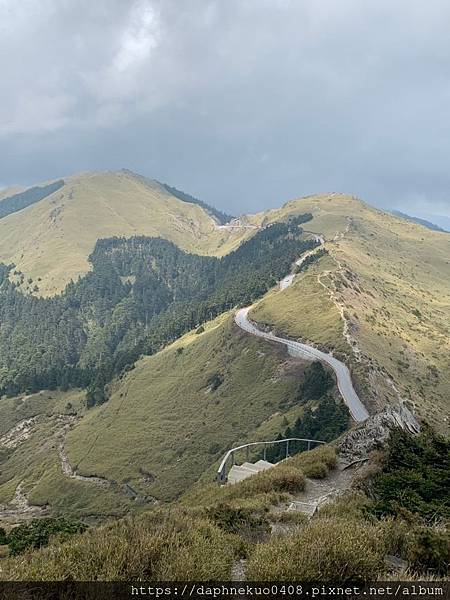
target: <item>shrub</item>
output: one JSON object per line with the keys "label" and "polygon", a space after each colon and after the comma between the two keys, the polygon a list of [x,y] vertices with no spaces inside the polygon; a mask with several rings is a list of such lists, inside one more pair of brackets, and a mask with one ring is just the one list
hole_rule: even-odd
{"label": "shrub", "polygon": [[45,548],[2,561],[1,580],[59,580],[68,579],[78,581],[151,580],[225,580],[228,576],[237,551],[233,537],[226,534],[207,520],[189,517],[179,512],[164,513],[159,510],[145,516],[123,519],[97,529],[90,529],[83,534],[78,534],[63,544],[52,543]]}
{"label": "shrub", "polygon": [[237,508],[233,507],[228,504],[221,503],[215,507],[208,509],[206,512],[207,517],[213,521],[219,528],[228,533],[237,534],[250,541],[256,541],[266,536],[270,531],[270,526],[268,521],[264,515],[259,514],[251,509],[239,507]]}
{"label": "shrub", "polygon": [[445,530],[439,530],[428,527],[422,527],[417,529],[412,533],[407,555],[413,569],[425,573],[431,572],[437,575],[448,575],[450,563],[450,532]]}
{"label": "shrub", "polygon": [[268,512],[270,508],[279,504],[287,502],[290,498],[289,494],[277,492],[270,492],[268,493],[256,494],[245,498],[237,497],[230,497],[229,504],[234,507],[241,508],[245,508],[260,512]]}
{"label": "shrub", "polygon": [[372,491],[376,499],[373,512],[379,516],[404,514],[409,515],[420,515],[424,520],[432,522],[437,518],[445,519],[450,517],[450,507],[448,503],[448,490],[450,486],[450,442],[444,438],[435,434],[430,428],[424,427],[422,433],[418,436],[412,436],[402,430],[398,430],[393,433],[390,440],[388,456],[381,473],[375,476],[372,483]]}
{"label": "shrub", "polygon": [[368,512],[371,505],[371,502],[363,492],[353,491],[347,491],[335,499],[334,502],[327,504],[320,509],[319,517],[348,519],[368,520],[375,524],[376,518]]}
{"label": "shrub", "polygon": [[242,497],[259,493],[281,492],[294,493],[305,490],[305,478],[303,474],[300,470],[289,466],[281,465],[277,467],[269,469],[264,472],[258,473],[235,485],[236,491],[240,492]]}
{"label": "shrub", "polygon": [[215,442],[211,443],[208,449],[208,453],[211,454],[216,454],[221,451],[221,446],[219,443]]}
{"label": "shrub", "polygon": [[286,524],[299,525],[303,525],[307,523],[308,519],[306,515],[299,511],[292,510],[276,513],[271,513],[269,516],[269,520],[274,523]]}
{"label": "shrub", "polygon": [[329,470],[327,466],[324,462],[319,461],[309,465],[304,468],[304,473],[306,477],[318,479],[323,479],[327,477]]}
{"label": "shrub", "polygon": [[8,543],[7,540],[7,536],[6,532],[4,528],[0,527],[0,545],[4,545]]}
{"label": "shrub", "polygon": [[223,375],[219,373],[216,373],[209,377],[207,381],[207,385],[210,386],[211,391],[213,392],[219,388],[222,384],[224,380],[224,379]]}
{"label": "shrub", "polygon": [[315,519],[288,537],[274,538],[267,543],[257,546],[247,565],[247,577],[251,580],[265,581],[278,580],[295,580],[328,582],[335,581],[365,581],[377,579],[385,570],[383,558],[385,550],[382,528],[378,525],[373,525],[356,520],[330,519]]}
{"label": "shrub", "polygon": [[299,454],[289,460],[288,464],[298,467],[304,472],[306,476],[311,477],[308,473],[309,470],[312,473],[318,463],[323,464],[330,470],[335,469],[337,463],[336,450],[333,446],[326,445],[322,445],[310,451]]}
{"label": "shrub", "polygon": [[65,538],[71,535],[85,531],[88,526],[78,521],[61,518],[58,519],[50,518],[44,519],[36,519],[12,529],[5,541],[9,546],[10,554],[14,556],[22,553],[29,548],[39,548],[48,544],[51,536],[57,535],[61,538]]}

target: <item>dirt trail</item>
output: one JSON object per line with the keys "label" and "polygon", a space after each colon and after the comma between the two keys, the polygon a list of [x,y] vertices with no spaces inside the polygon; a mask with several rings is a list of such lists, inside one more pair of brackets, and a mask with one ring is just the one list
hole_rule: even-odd
{"label": "dirt trail", "polygon": [[24,490],[24,483],[21,482],[17,485],[13,499],[5,505],[0,505],[0,522],[4,522],[13,525],[29,519],[48,515],[49,512],[48,507],[44,506],[43,507],[29,504],[28,495]]}
{"label": "dirt trail", "polygon": [[103,487],[109,487],[111,484],[111,482],[105,478],[94,476],[87,476],[79,475],[75,469],[71,465],[68,457],[66,452],[64,448],[64,441],[62,441],[58,448],[58,452],[60,457],[61,463],[61,467],[64,474],[69,477],[80,481],[97,484]]}

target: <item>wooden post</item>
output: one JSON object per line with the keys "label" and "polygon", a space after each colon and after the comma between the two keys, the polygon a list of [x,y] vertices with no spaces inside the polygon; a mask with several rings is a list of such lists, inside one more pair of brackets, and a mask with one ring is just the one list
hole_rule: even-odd
{"label": "wooden post", "polygon": [[287,440],[286,443],[286,458],[290,457],[289,456],[289,440]]}
{"label": "wooden post", "polygon": [[246,461],[249,462],[249,452],[250,448],[248,445],[246,448]]}
{"label": "wooden post", "polygon": [[311,443],[309,439],[307,445],[307,449],[309,452],[311,444]]}
{"label": "wooden post", "polygon": [[267,448],[266,444],[265,446],[264,444],[263,456],[263,460],[266,460]]}

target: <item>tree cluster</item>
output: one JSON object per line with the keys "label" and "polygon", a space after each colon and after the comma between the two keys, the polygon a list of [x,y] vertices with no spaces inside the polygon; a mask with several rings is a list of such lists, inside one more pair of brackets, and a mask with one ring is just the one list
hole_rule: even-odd
{"label": "tree cluster", "polygon": [[300,254],[314,246],[315,242],[302,240],[299,223],[309,216],[302,216],[287,223],[277,223],[262,230],[232,253],[220,259],[185,253],[167,239],[142,237],[100,239],[90,257],[92,271],[75,282],[71,282],[60,296],[46,299],[22,294],[8,277],[13,266],[0,265],[0,394],[12,395],[52,388],[88,387],[88,405],[101,404],[106,398],[104,387],[114,376],[130,368],[141,355],[154,353],[178,337],[231,308],[252,303],[288,272],[292,263]]}

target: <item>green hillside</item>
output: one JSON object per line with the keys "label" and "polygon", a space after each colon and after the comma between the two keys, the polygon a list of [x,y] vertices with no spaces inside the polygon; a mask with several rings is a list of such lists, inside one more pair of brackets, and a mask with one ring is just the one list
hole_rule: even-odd
{"label": "green hillside", "polygon": [[[328,445],[293,457],[284,463],[232,486],[202,485],[184,495],[179,502],[154,508],[137,517],[121,519],[62,540],[32,537],[30,526],[17,532],[14,539],[29,543],[29,551],[2,561],[0,580],[51,581],[215,581],[266,581],[329,583],[337,578],[341,585],[348,582],[352,585],[377,581],[414,582],[431,580],[433,585],[446,578],[450,556],[449,536],[443,522],[436,523],[437,516],[448,515],[447,497],[449,469],[448,461],[449,443],[427,431],[415,439],[401,431],[395,431],[383,453],[379,453],[368,469],[359,472],[355,489],[329,499],[311,519],[298,512],[287,509],[291,502],[304,497],[313,486],[325,485],[338,475],[336,450]],[[434,490],[434,501],[430,519],[429,486]],[[5,534],[3,542],[11,542]]]}
{"label": "green hillside", "polygon": [[167,240],[142,236],[99,240],[89,259],[93,270],[75,283],[69,284],[63,294],[45,299],[23,294],[19,286],[11,281],[11,274],[23,280],[23,275],[11,266],[0,265],[0,316],[3,326],[0,332],[0,394],[14,395],[25,391],[34,392],[47,388],[89,387],[89,405],[105,402],[106,397],[104,387],[112,378],[131,366],[141,354],[153,354],[191,329],[233,307],[250,303],[261,296],[289,271],[295,258],[316,243],[304,237],[299,224],[311,219],[309,215],[302,215],[288,223],[278,223],[259,231],[237,249],[221,258],[200,256],[184,252]]}
{"label": "green hillside", "polygon": [[249,230],[236,230],[216,229],[217,221],[199,205],[181,200],[170,193],[160,184],[155,181],[143,178],[128,171],[119,172],[87,173],[65,178],[65,185],[42,200],[20,211],[0,219],[0,262],[13,263],[25,276],[24,292],[29,278],[39,286],[39,294],[47,296],[60,292],[70,280],[76,280],[90,269],[88,258],[98,239],[119,236],[147,235],[164,237],[186,251],[210,255],[222,255],[237,247],[242,240],[250,235]]}
{"label": "green hillside", "polygon": [[[212,466],[228,448],[246,440],[274,438],[301,415],[310,398],[308,390],[301,391],[301,385],[311,368],[311,364],[289,358],[282,349],[242,333],[234,324],[230,315],[224,315],[206,325],[203,333],[191,332],[161,352],[140,360],[134,369],[112,385],[110,400],[104,405],[87,410],[84,392],[45,392],[30,396],[2,400],[2,429],[0,435],[0,504],[9,504],[20,483],[31,505],[46,506],[50,514],[95,515],[102,518],[134,509],[141,510],[152,503],[152,497],[165,500],[176,497],[194,484],[197,479],[208,473],[207,478],[214,478]],[[62,442],[71,467],[80,475],[100,477],[109,480],[104,484],[71,478],[63,473],[59,448]],[[31,418],[35,420],[26,426],[25,435],[19,425]],[[13,447],[1,446],[10,439],[17,441]],[[139,504],[133,501],[133,490],[139,496]],[[126,483],[132,487],[131,497],[127,492]]]}
{"label": "green hillside", "polygon": [[287,203],[280,209],[253,217],[256,222],[279,220],[298,213],[311,212],[314,218],[305,228],[325,236],[327,254],[298,276],[293,286],[285,291],[273,293],[262,301],[252,314],[255,319],[271,325],[294,336],[314,342],[320,346],[343,351],[364,383],[366,398],[375,409],[401,397],[441,431],[449,431],[450,357],[450,234],[433,231],[377,210],[350,196],[334,194],[310,197]]}
{"label": "green hillside", "polygon": [[[230,578],[231,569],[245,556],[249,577],[263,579],[326,578],[338,571],[343,581],[390,577],[384,558],[391,555],[407,558],[410,577],[443,574],[447,543],[448,442],[434,431],[449,432],[450,356],[450,236],[379,211],[350,196],[335,194],[307,197],[243,219],[261,229],[218,230],[216,220],[189,197],[178,199],[156,183],[127,172],[69,177],[59,191],[0,221],[0,260],[17,262],[17,266],[0,266],[0,385],[7,396],[0,398],[0,527],[0,539],[7,540],[11,527],[29,520],[65,516],[81,518],[92,527],[68,542],[52,541],[48,548],[3,561],[0,577],[21,578]],[[302,515],[288,515],[287,507],[304,493],[339,480],[334,445],[301,455],[235,486],[220,488],[213,481],[222,453],[241,442],[292,436],[336,440],[350,423],[330,373],[320,365],[291,358],[284,348],[244,333],[233,322],[233,308],[254,303],[249,316],[262,326],[333,352],[349,365],[356,389],[372,415],[400,399],[431,424],[417,438],[395,431],[389,446],[380,448],[353,481],[359,488],[324,508],[308,523]],[[285,291],[276,282],[293,268],[294,261],[306,250],[314,251]],[[58,294],[73,274],[81,278]],[[323,540],[326,534],[333,551],[327,554]],[[275,451],[269,457],[277,461],[283,456]]]}
{"label": "green hillside", "polygon": [[0,190],[0,202],[6,198],[21,192],[24,191],[24,188],[20,186],[8,186],[8,187],[1,189]]}
{"label": "green hillside", "polygon": [[428,220],[414,216],[412,216],[397,210],[391,211],[394,215],[412,222],[416,223],[425,227],[433,231],[443,232],[447,232],[445,229]]}
{"label": "green hillside", "polygon": [[64,180],[59,180],[47,185],[41,186],[36,186],[23,191],[18,192],[8,196],[1,200],[0,205],[0,219],[12,214],[20,211],[42,200],[60,189],[64,186]]}

